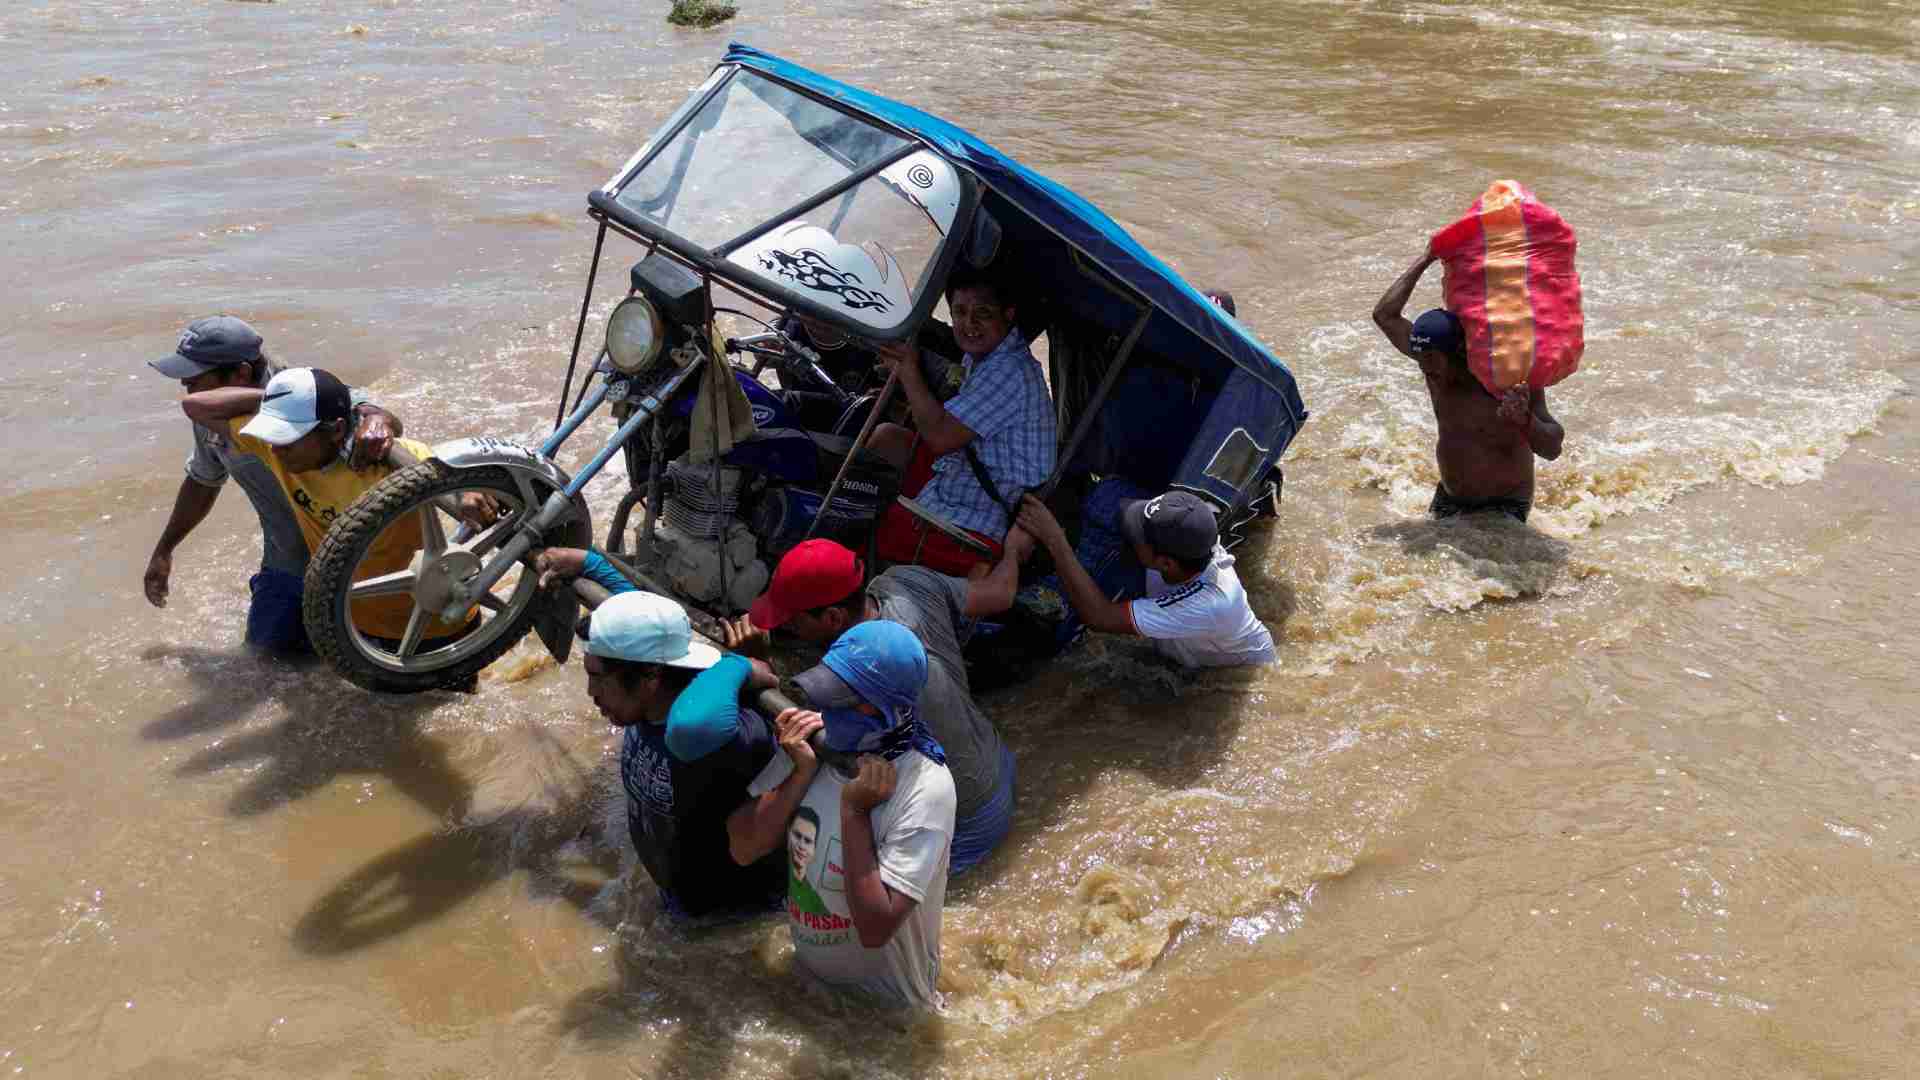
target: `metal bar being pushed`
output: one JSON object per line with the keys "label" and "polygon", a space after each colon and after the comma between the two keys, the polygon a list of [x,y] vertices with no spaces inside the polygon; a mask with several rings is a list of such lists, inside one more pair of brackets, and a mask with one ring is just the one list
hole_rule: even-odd
{"label": "metal bar being pushed", "polygon": [[883,413],[890,403],[898,381],[898,373],[895,369],[890,374],[854,443],[833,480],[820,507],[807,531],[805,539],[811,539],[820,526],[822,520],[831,509],[834,501],[854,460],[865,445]]}
{"label": "metal bar being pushed", "polygon": [[1089,433],[1093,423],[1118,379],[1152,314],[1153,307],[1143,308],[1111,362],[1099,386],[1080,416],[1066,445],[1058,455],[1053,472],[1034,493],[1044,501],[1054,490],[1079,447]]}
{"label": "metal bar being pushed", "polygon": [[[732,605],[729,589],[728,558],[728,522],[722,508],[726,506],[721,447],[723,436],[722,424],[726,424],[725,441],[732,442],[732,412],[723,405],[723,395],[731,389],[732,369],[720,356],[708,358],[705,377],[711,404],[711,497],[714,501],[717,535],[715,539],[719,589],[718,601],[723,612],[731,613]],[[710,275],[705,283],[710,296],[712,284]],[[722,386],[723,378],[730,384]],[[709,326],[709,342],[712,336]]]}
{"label": "metal bar being pushed", "polygon": [[593,479],[625,442],[678,392],[700,365],[696,362],[674,373],[661,387],[636,404],[635,410],[614,436],[570,482],[564,490],[551,492],[539,510],[522,523],[515,535],[491,555],[478,573],[462,585],[448,610],[457,612],[482,593],[488,591],[535,546],[545,546],[545,533],[572,510],[572,501],[589,481]]}
{"label": "metal bar being pushed", "polygon": [[539,452],[544,456],[551,457],[565,440],[605,401],[611,390],[611,382],[603,380],[589,401],[583,402],[574,411],[548,438],[541,446]]}

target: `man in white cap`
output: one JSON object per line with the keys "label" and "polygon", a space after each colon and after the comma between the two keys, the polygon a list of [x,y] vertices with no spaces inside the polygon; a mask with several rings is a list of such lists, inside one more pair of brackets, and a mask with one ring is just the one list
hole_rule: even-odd
{"label": "man in white cap", "polygon": [[[742,866],[730,856],[727,817],[749,799],[748,786],[775,755],[776,731],[758,712],[728,699],[718,711],[681,698],[697,675],[718,665],[749,665],[743,657],[722,655],[712,646],[693,640],[688,617],[678,603],[655,594],[637,591],[611,596],[577,630],[584,641],[588,694],[608,722],[623,732],[619,769],[627,796],[630,834],[641,863],[661,891],[664,908],[681,917],[723,916],[771,911],[786,892],[785,862],[776,851],[762,852]],[[796,725],[790,709],[781,737],[797,732],[801,743],[812,729]]]}
{"label": "man in white cap", "polygon": [[[226,424],[191,424],[194,445],[170,515],[145,569],[142,588],[154,607],[165,607],[169,594],[173,556],[180,543],[204,520],[229,476],[240,482],[259,519],[264,544],[260,569],[251,579],[246,639],[250,645],[272,652],[301,653],[309,649],[301,615],[301,589],[310,551],[291,506],[271,470],[260,459],[234,448]],[[183,332],[173,353],[148,363],[158,373],[181,384],[189,394],[229,387],[258,389],[280,370],[264,350],[261,336],[243,320],[228,314],[195,319]],[[355,467],[382,460],[402,428],[400,421],[355,390],[350,392],[356,428],[353,440]]]}
{"label": "man in white cap", "polygon": [[[228,427],[235,451],[252,455],[268,468],[293,507],[294,516],[309,549],[318,549],[333,521],[395,469],[384,461],[356,471],[346,454],[351,408],[349,389],[331,373],[319,368],[290,368],[277,374],[262,388],[230,386],[189,394],[182,406],[197,424]],[[422,545],[418,515],[410,515],[386,528],[368,549],[358,573],[369,576],[404,570]],[[392,646],[404,639],[414,603],[410,594],[354,600],[350,612],[360,632]],[[422,650],[443,646],[475,625],[471,617],[461,623],[430,619],[419,645]],[[482,524],[494,512],[484,496],[470,493],[462,499],[462,516]],[[413,440],[395,439],[394,444],[422,461],[431,456],[431,447]]]}

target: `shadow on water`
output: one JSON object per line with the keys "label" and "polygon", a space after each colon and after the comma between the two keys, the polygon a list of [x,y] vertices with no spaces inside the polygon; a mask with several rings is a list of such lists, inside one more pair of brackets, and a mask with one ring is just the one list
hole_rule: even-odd
{"label": "shadow on water", "polygon": [[419,718],[440,702],[438,694],[390,699],[336,692],[328,695],[299,696],[286,702],[287,718],[268,728],[223,740],[193,756],[176,770],[180,776],[202,775],[240,766],[262,766],[228,803],[235,816],[250,817],[284,806],[348,774],[384,774],[397,789],[429,812],[450,816],[463,814],[472,794],[470,785],[450,764],[443,746],[420,735]]}
{"label": "shadow on water", "polygon": [[598,903],[607,885],[620,875],[619,846],[597,835],[594,821],[597,792],[592,772],[550,733],[533,728],[534,754],[512,762],[512,772],[537,772],[536,790],[514,797],[512,806],[465,813],[459,825],[427,833],[366,863],[327,892],[296,924],[293,935],[295,946],[314,955],[340,955],[389,939],[439,917],[517,871],[527,871],[533,894],[561,899],[611,930],[618,921]]}
{"label": "shadow on water", "polygon": [[363,692],[334,679],[315,661],[291,661],[191,646],[153,646],[141,653],[146,662],[175,661],[186,671],[198,694],[194,699],[173,708],[142,728],[142,736],[154,740],[172,740],[210,733],[243,722],[266,703],[283,702],[287,717],[271,727],[217,740],[176,768],[177,776],[199,776],[237,767],[248,768],[252,779],[230,799],[229,812],[247,818],[284,806],[347,774],[385,774],[397,788],[431,813],[456,816],[464,812],[472,793],[469,783],[452,767],[441,745],[420,735],[419,718],[445,699],[441,694],[392,697]]}
{"label": "shadow on water", "polygon": [[[779,1031],[794,1054],[786,1073],[797,1078],[930,1074],[944,1058],[947,1024],[940,1017],[882,1010],[801,982],[792,972],[771,970],[754,952],[766,919],[704,931],[666,930],[619,950],[614,982],[578,993],[562,1010],[554,1032],[600,1043],[621,1043],[644,1031],[670,1029],[671,1035],[646,1073],[655,1077],[703,1080],[731,1075],[744,1029]],[[713,970],[716,952],[728,954],[725,973]]]}
{"label": "shadow on water", "polygon": [[312,659],[288,660],[266,657],[251,651],[236,652],[195,646],[155,645],[141,651],[143,661],[172,661],[178,664],[200,692],[196,698],[166,711],[142,727],[142,736],[157,741],[173,740],[209,732],[242,721],[274,694],[274,681],[269,676],[269,665],[282,665],[289,669],[307,668],[318,662]]}
{"label": "shadow on water", "polygon": [[1510,592],[1506,599],[1542,595],[1557,581],[1570,556],[1572,546],[1501,514],[1483,514],[1441,519],[1423,518],[1378,525],[1366,531],[1369,539],[1396,544],[1407,557],[1420,558],[1443,555],[1476,578],[1497,583]]}

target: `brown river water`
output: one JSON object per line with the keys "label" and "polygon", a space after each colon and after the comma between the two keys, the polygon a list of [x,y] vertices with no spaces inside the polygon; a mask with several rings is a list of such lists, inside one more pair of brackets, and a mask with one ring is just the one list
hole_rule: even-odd
{"label": "brown river water", "polygon": [[[1920,15],[1907,3],[1152,0],[820,4],[755,0],[717,31],[668,28],[659,0],[13,1],[0,8],[0,310],[0,556],[8,567],[0,642],[0,1076],[1912,1076],[1920,1040],[1920,685],[1920,449],[1912,387],[1920,376]],[[1313,416],[1288,454],[1286,512],[1241,548],[1242,574],[1283,655],[1266,673],[1171,685],[1123,642],[1097,642],[987,707],[1021,758],[1018,822],[1003,851],[948,892],[943,1014],[900,1030],[800,990],[781,922],[688,934],[631,875],[610,736],[573,666],[543,668],[525,645],[488,672],[477,695],[371,696],[324,672],[250,659],[240,646],[257,529],[235,489],[177,555],[171,606],[150,609],[138,584],[189,447],[174,388],[144,367],[199,313],[243,313],[284,360],[323,364],[368,387],[421,437],[539,436],[549,423],[593,244],[583,203],[706,71],[735,37],[950,118],[1093,199],[1194,282],[1234,289],[1245,321],[1293,367]],[[1439,228],[1495,177],[1523,180],[1580,229],[1589,341],[1585,369],[1550,393],[1568,451],[1542,470],[1534,524],[1425,521],[1435,432],[1420,378],[1367,321],[1374,298]],[[591,489],[603,523],[621,480]]]}

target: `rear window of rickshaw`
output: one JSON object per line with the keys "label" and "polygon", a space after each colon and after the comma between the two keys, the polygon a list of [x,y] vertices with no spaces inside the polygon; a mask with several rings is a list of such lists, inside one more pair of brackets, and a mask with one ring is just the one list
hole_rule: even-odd
{"label": "rear window of rickshaw", "polygon": [[905,148],[909,144],[899,136],[832,109],[748,71],[739,70],[615,196],[623,206],[700,247],[713,248],[845,179],[848,175]]}

